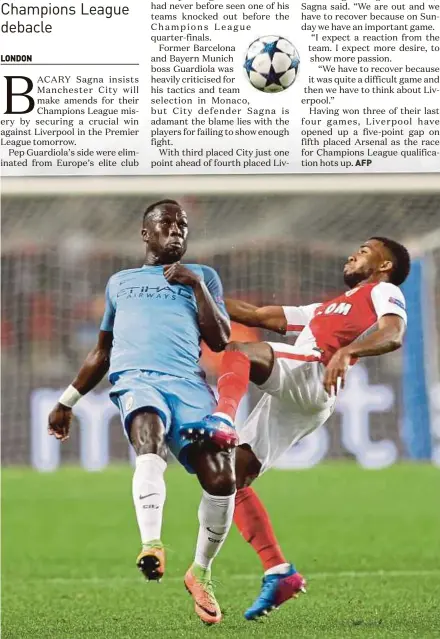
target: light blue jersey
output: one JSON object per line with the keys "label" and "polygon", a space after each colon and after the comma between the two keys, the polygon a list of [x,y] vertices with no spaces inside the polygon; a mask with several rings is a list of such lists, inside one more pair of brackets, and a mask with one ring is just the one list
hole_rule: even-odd
{"label": "light blue jersey", "polygon": [[[178,284],[169,284],[163,274],[163,266],[144,266],[140,268],[122,271],[110,277],[106,291],[106,307],[100,330],[113,332],[113,343],[110,366],[109,379],[113,386],[109,396],[120,410],[125,432],[129,436],[131,421],[136,413],[145,409],[153,410],[160,416],[164,424],[169,448],[189,472],[194,472],[188,462],[187,455],[189,441],[180,436],[179,431],[184,424],[200,421],[214,410],[215,398],[199,365],[201,336],[198,323],[196,298],[191,287]],[[224,302],[221,282],[216,272],[211,267],[195,265],[184,265],[202,278],[223,315],[228,317]]]}
{"label": "light blue jersey", "polygon": [[[114,335],[109,376],[111,382],[121,373],[130,370],[145,370],[158,372],[189,379],[199,378],[204,376],[199,363],[201,338],[197,317],[197,305],[194,293],[191,287],[178,284],[169,284],[163,274],[163,266],[144,266],[140,268],[121,271],[110,278],[106,290],[106,305],[101,327],[102,331],[112,331]],[[212,268],[199,265],[184,265],[202,278],[221,312],[227,317],[220,278]]]}

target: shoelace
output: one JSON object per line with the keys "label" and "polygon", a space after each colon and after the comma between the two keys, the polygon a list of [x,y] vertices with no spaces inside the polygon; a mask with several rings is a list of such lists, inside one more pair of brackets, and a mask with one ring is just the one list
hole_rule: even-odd
{"label": "shoelace", "polygon": [[202,583],[210,601],[213,605],[216,601],[213,589],[214,588],[214,584],[212,580],[208,579],[209,580],[201,580],[201,584]]}

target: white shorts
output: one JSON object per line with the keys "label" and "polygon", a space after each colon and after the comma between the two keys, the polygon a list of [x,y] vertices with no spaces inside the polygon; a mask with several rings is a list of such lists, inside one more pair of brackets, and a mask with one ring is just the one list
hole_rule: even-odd
{"label": "white shorts", "polygon": [[279,343],[269,343],[275,354],[274,366],[269,379],[260,387],[264,394],[242,427],[238,429],[241,444],[248,444],[262,465],[260,474],[272,466],[280,456],[294,444],[327,421],[334,409],[336,399],[328,395],[323,386],[324,367],[317,354],[306,353],[290,345]]}

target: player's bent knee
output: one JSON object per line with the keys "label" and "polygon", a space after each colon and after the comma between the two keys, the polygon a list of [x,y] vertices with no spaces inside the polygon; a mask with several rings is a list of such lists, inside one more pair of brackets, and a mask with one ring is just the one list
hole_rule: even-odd
{"label": "player's bent knee", "polygon": [[202,448],[195,457],[193,465],[202,488],[211,495],[222,496],[232,495],[235,491],[235,481],[234,454],[230,452],[207,450]]}
{"label": "player's bent knee", "polygon": [[273,369],[274,361],[274,352],[270,344],[263,342],[230,342],[225,350],[235,352],[242,352],[249,358],[251,366],[250,371],[250,380],[258,385],[264,384],[268,379]]}
{"label": "player's bent knee", "polygon": [[246,350],[246,344],[241,342],[231,341],[233,342],[228,343],[225,348],[225,351],[240,351],[242,352]]}
{"label": "player's bent knee", "polygon": [[213,475],[210,477],[205,479],[203,486],[204,490],[211,495],[218,496],[227,496],[231,495],[235,492],[236,488],[235,477],[232,472],[226,473],[227,472],[217,475]]}
{"label": "player's bent knee", "polygon": [[190,448],[188,459],[197,476],[201,486],[208,494],[219,496],[227,496],[235,493],[235,454],[231,451],[221,450],[209,443],[203,443],[198,445],[194,445]]}

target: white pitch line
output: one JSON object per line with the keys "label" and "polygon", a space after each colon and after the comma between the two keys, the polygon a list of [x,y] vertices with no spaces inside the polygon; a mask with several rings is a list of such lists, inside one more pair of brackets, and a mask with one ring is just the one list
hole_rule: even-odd
{"label": "white pitch line", "polygon": [[[440,576],[440,569],[438,570],[393,570],[359,571],[322,572],[305,575],[308,581],[313,581],[314,579],[353,578],[408,577],[425,577]],[[144,583],[141,576],[136,577],[93,577],[75,578],[63,577],[33,578],[24,581],[28,582],[41,582],[57,584],[75,584],[73,583],[86,584],[113,585],[119,583]],[[260,574],[247,574],[234,574],[220,577],[217,581],[225,583],[230,580],[236,581],[259,580],[263,576]],[[173,576],[169,577],[164,577],[164,581],[179,582],[183,580],[183,576]]]}

